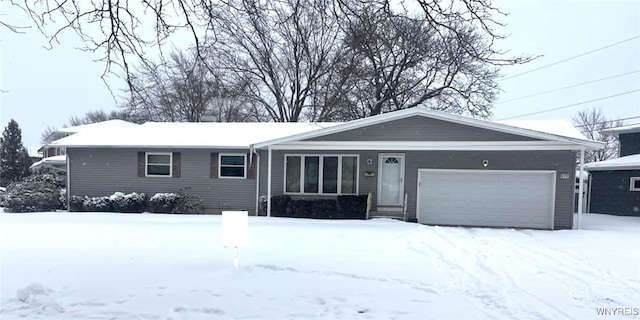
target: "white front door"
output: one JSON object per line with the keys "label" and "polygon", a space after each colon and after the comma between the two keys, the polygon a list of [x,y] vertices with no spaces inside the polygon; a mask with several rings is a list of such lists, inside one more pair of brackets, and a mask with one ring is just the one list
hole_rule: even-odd
{"label": "white front door", "polygon": [[379,167],[377,201],[377,206],[401,206],[403,201],[404,185],[404,154],[380,154],[378,159]]}

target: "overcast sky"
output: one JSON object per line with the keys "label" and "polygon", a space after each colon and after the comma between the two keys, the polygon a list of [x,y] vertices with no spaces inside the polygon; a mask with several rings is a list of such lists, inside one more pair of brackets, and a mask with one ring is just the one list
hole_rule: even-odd
{"label": "overcast sky", "polygon": [[[605,49],[512,78],[509,77],[538,68],[628,39],[640,36],[640,1],[527,1],[497,0],[497,6],[510,14],[504,21],[508,23],[503,32],[511,35],[500,43],[500,48],[509,49],[514,54],[526,53],[543,56],[532,62],[521,66],[509,67],[502,70],[505,79],[499,81],[503,91],[493,110],[495,120],[516,117],[520,119],[570,119],[576,112],[585,108],[600,107],[609,118],[630,118],[625,123],[640,123],[640,91],[623,94],[640,88],[640,37]],[[24,146],[38,146],[41,134],[47,126],[61,127],[72,116],[81,116],[91,110],[111,110],[116,108],[112,94],[100,78],[104,68],[103,63],[91,61],[99,57],[75,48],[81,45],[73,34],[66,34],[53,50],[45,50],[46,40],[36,29],[22,34],[14,34],[0,27],[0,100],[2,129],[12,117],[17,121],[22,129]],[[30,23],[22,13],[11,8],[3,0],[0,4],[3,19],[9,16],[12,21],[25,25]],[[522,99],[517,98],[580,84],[608,77],[614,78]],[[620,96],[528,116],[519,116],[598,99],[619,94]],[[109,82],[116,95],[123,86],[122,81],[112,77]]]}

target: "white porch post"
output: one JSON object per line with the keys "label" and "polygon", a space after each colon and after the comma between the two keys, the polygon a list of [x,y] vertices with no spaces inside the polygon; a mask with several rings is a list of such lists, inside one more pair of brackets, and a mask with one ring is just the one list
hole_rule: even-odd
{"label": "white porch post", "polygon": [[272,150],[270,146],[268,148],[268,158],[267,179],[267,216],[270,217],[271,215],[271,200],[272,178]]}
{"label": "white porch post", "polygon": [[256,153],[255,175],[256,181],[256,195],[255,212],[255,216],[258,216],[260,205],[260,157],[259,153]]}
{"label": "white porch post", "polygon": [[584,180],[583,176],[584,170],[584,155],[585,151],[584,147],[580,149],[580,160],[579,181],[578,204],[577,222],[576,229],[580,230],[581,228],[581,223],[583,207],[583,194],[584,186],[583,188]]}

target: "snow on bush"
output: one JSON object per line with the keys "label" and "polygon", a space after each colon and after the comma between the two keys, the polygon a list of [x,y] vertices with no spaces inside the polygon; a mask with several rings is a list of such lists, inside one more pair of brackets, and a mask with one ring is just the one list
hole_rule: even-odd
{"label": "snow on bush", "polygon": [[90,198],[85,196],[83,203],[83,211],[98,212],[106,212],[111,211],[111,202],[108,196],[101,197],[94,197]]}
{"label": "snow on bush", "polygon": [[260,213],[266,214],[267,210],[267,203],[268,197],[265,195],[263,195],[259,197],[259,205]]}
{"label": "snow on bush", "polygon": [[177,204],[178,196],[174,193],[157,193],[149,199],[149,211],[155,213],[172,213],[175,208]]}
{"label": "snow on bush", "polygon": [[145,193],[139,193],[141,194],[135,193],[125,194],[121,192],[117,192],[109,197],[113,210],[117,212],[130,213],[140,213],[144,211],[145,205]]}
{"label": "snow on bush", "polygon": [[173,211],[173,213],[204,213],[204,204],[202,198],[195,195],[191,194],[190,187],[185,187],[183,188],[179,188],[177,192],[177,201],[176,206]]}
{"label": "snow on bush", "polygon": [[85,198],[80,196],[72,195],[69,199],[69,211],[74,212],[80,212],[85,211],[84,208],[84,202]]}
{"label": "snow on bush", "polygon": [[126,213],[140,213],[144,211],[145,205],[145,193],[135,193],[125,194],[121,192],[117,192],[109,196],[96,197],[80,196],[72,195],[69,200],[69,210],[76,212],[101,212],[112,211]]}
{"label": "snow on bush", "polygon": [[7,188],[7,192],[3,201],[7,212],[18,212],[16,213],[28,212],[55,211],[59,205],[59,189],[53,184],[43,181],[25,181],[23,182],[17,182],[12,184]]}

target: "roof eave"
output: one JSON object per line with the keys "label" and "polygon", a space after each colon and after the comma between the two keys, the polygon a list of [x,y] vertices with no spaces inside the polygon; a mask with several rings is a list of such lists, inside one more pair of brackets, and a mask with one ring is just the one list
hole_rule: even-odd
{"label": "roof eave", "polygon": [[258,149],[264,148],[272,145],[294,141],[313,138],[363,127],[372,124],[402,119],[417,115],[424,116],[439,120],[452,122],[517,135],[544,140],[545,139],[573,143],[590,150],[596,150],[604,148],[604,143],[591,140],[586,140],[556,135],[508,125],[465,117],[457,115],[416,108],[412,108],[405,111],[397,111],[377,116],[360,119],[332,127],[312,131],[286,137],[275,139],[254,144],[252,147]]}
{"label": "roof eave", "polygon": [[634,170],[640,170],[640,164],[636,165],[625,165],[615,166],[615,165],[603,167],[585,167],[586,172],[587,171],[613,171]]}
{"label": "roof eave", "polygon": [[191,145],[187,146],[183,145],[107,145],[69,144],[51,144],[47,146],[55,147],[76,148],[122,148],[126,149],[137,148],[160,149],[158,148],[169,149],[250,149],[250,146],[246,145],[242,146],[227,146],[205,145]]}

